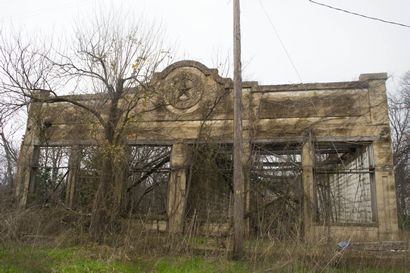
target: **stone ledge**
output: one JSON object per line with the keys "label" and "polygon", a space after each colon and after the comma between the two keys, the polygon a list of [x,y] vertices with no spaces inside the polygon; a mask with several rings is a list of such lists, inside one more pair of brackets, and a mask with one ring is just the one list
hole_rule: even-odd
{"label": "stone ledge", "polygon": [[388,74],[386,73],[369,73],[365,74],[361,74],[359,77],[359,80],[362,81],[379,80],[387,80],[388,78]]}

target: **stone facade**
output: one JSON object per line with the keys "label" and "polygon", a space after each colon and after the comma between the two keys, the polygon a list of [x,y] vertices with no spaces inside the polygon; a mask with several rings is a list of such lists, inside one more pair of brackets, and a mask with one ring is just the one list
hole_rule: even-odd
{"label": "stone facade", "polygon": [[[303,227],[305,240],[318,240],[326,236],[335,239],[378,240],[397,240],[398,230],[392,156],[385,83],[388,75],[382,74],[362,74],[358,81],[346,82],[276,85],[260,85],[256,82],[243,82],[243,125],[245,174],[249,174],[249,165],[253,144],[298,143],[302,145],[300,158],[303,186]],[[172,64],[153,78],[154,92],[137,106],[134,111],[136,118],[129,123],[125,131],[127,143],[131,145],[172,145],[170,175],[168,183],[168,195],[167,208],[168,230],[172,232],[183,232],[186,204],[187,178],[190,146],[204,140],[230,144],[233,138],[233,113],[232,92],[233,84],[230,79],[220,77],[217,70],[208,68],[195,61],[183,61]],[[71,147],[71,154],[68,167],[69,171],[65,200],[67,206],[73,206],[79,166],[79,146],[96,145],[101,139],[101,130],[87,113],[68,103],[45,103],[33,102],[30,107],[27,129],[20,151],[16,183],[16,194],[22,207],[27,205],[27,198],[33,185],[33,170],[38,158],[38,146],[60,146]],[[318,143],[364,143],[371,149],[372,165],[366,168],[370,178],[365,180],[369,195],[364,210],[372,212],[372,220],[363,224],[318,221],[318,208],[316,156],[315,149]],[[69,97],[103,109],[101,94]],[[246,210],[251,211],[251,197],[248,193],[246,200]],[[336,159],[345,155],[336,151]],[[249,175],[245,175],[250,189]],[[355,190],[347,189],[350,195]],[[353,172],[350,166],[347,171]]]}

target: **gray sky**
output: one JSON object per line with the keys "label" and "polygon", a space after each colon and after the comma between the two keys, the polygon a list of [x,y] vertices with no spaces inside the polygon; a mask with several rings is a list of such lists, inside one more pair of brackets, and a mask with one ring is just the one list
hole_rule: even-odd
{"label": "gray sky", "polygon": [[[410,68],[410,29],[368,20],[314,5],[307,0],[242,0],[242,36],[244,75],[245,80],[256,80],[264,84],[294,83],[302,81],[308,82],[345,81],[357,79],[360,73],[379,72],[388,72],[395,80]],[[93,16],[96,10],[123,9],[137,17],[142,15],[149,20],[161,23],[165,28],[168,38],[178,45],[178,59],[187,58],[199,61],[210,67],[216,66],[220,60],[232,55],[232,0],[45,0],[0,0],[0,22],[3,28],[12,25],[16,29],[39,36],[52,34],[57,35],[70,32],[74,23]],[[410,0],[319,0],[322,2],[364,14],[410,25]],[[300,78],[291,64],[275,33],[267,15],[275,27],[299,74]]]}

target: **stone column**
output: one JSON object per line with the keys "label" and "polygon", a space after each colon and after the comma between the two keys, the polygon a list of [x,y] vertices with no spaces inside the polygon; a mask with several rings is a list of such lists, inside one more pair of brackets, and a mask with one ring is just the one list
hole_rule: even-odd
{"label": "stone column", "polygon": [[376,181],[380,181],[376,183],[377,201],[379,205],[377,210],[379,217],[379,240],[398,240],[398,229],[397,208],[395,194],[395,188],[393,175],[388,173],[393,171],[391,170],[387,172],[384,171],[376,174]]}
{"label": "stone column", "polygon": [[251,181],[252,150],[252,141],[257,131],[257,122],[256,122],[260,107],[259,103],[256,103],[254,97],[259,95],[258,93],[253,93],[253,91],[257,91],[258,87],[257,83],[252,83],[252,86],[248,87],[242,89],[243,122],[243,144],[242,159],[244,179],[244,198],[245,206],[244,210],[245,218],[245,226],[244,228],[245,236],[248,237],[251,235],[251,229],[252,221],[251,216],[253,207],[252,204],[254,196],[252,196]]}
{"label": "stone column", "polygon": [[182,233],[186,202],[187,176],[188,148],[186,144],[181,143],[177,143],[173,145],[171,155],[171,171],[170,178],[168,184],[168,205],[167,209],[168,219],[168,231],[173,234]]}
{"label": "stone column", "polygon": [[389,141],[382,141],[378,140],[373,143],[375,166],[375,178],[376,196],[372,196],[372,202],[376,202],[377,210],[376,209],[379,232],[379,240],[385,241],[388,240],[397,240],[399,236],[397,209],[395,184],[392,157],[391,146]]}
{"label": "stone column", "polygon": [[65,200],[66,206],[70,208],[74,208],[75,195],[76,189],[77,177],[80,169],[81,153],[81,148],[77,145],[75,145],[71,147],[68,169],[69,172],[67,180],[66,193]]}
{"label": "stone column", "polygon": [[251,154],[252,150],[250,142],[247,137],[244,136],[242,159],[243,168],[244,182],[244,197],[245,205],[244,203],[245,221],[245,225],[244,229],[245,235],[246,237],[250,236],[250,226],[251,224],[250,217],[245,217],[250,213],[251,207],[251,201],[250,174]]}
{"label": "stone column", "polygon": [[16,185],[15,192],[19,207],[22,208],[26,207],[29,193],[34,191],[35,187],[35,172],[33,168],[36,164],[38,160],[39,152],[39,147],[34,145],[32,141],[31,137],[26,135],[23,140],[20,150],[17,166],[15,185]]}
{"label": "stone column", "polygon": [[[40,132],[42,129],[42,112],[41,114],[42,103],[40,102],[31,101],[29,107],[28,114],[27,127],[20,150],[17,166],[15,185],[15,192],[18,202],[18,206],[22,208],[26,206],[29,192],[33,192],[35,189],[35,172],[33,167],[37,165],[39,154]],[[49,92],[45,91],[39,91],[32,94],[39,99],[44,99],[49,96]]]}
{"label": "stone column", "polygon": [[303,209],[304,217],[304,236],[306,241],[310,241],[314,239],[314,231],[313,227],[315,219],[314,220],[315,204],[314,177],[313,175],[314,161],[314,152],[313,145],[310,135],[303,145],[302,154],[302,166],[303,174],[302,178],[303,182],[304,199],[304,211]]}
{"label": "stone column", "polygon": [[39,148],[38,129],[38,125],[34,117],[32,119],[30,116],[33,112],[33,106],[30,106],[29,117],[26,132],[23,139],[20,149],[17,165],[15,184],[16,185],[15,192],[19,207],[22,208],[26,207],[29,193],[33,193],[35,189],[35,171],[34,167],[38,165],[39,152]]}
{"label": "stone column", "polygon": [[388,115],[388,108],[385,82],[388,78],[386,73],[380,73],[376,74],[364,74],[360,75],[360,80],[368,83],[369,100],[371,121],[379,138],[373,142],[374,161],[375,171],[375,196],[372,196],[372,200],[377,208],[373,213],[377,213],[377,219],[379,234],[379,240],[395,240],[399,237],[395,183],[393,165],[392,147],[390,135],[390,131]]}

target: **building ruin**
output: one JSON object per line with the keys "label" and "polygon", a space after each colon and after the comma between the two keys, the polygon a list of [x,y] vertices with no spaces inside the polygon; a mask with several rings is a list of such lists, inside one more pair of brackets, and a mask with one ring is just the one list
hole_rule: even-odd
{"label": "building ruin", "polygon": [[[345,82],[275,85],[260,85],[256,82],[243,82],[243,105],[244,171],[246,183],[245,213],[248,234],[269,232],[298,234],[307,241],[314,241],[327,236],[334,239],[381,240],[395,240],[398,236],[397,214],[390,134],[385,83],[387,74],[361,74],[358,81]],[[146,218],[153,228],[182,233],[193,219],[200,223],[203,230],[229,232],[232,203],[232,153],[233,125],[232,80],[218,76],[218,71],[193,61],[183,61],[172,64],[154,77],[156,93],[134,109],[141,112],[127,127],[125,134],[128,147],[127,165],[124,169],[124,193],[127,201],[123,209]],[[34,100],[30,106],[27,128],[20,151],[16,181],[16,195],[21,206],[62,204],[74,209],[89,211],[98,180],[98,154],[94,151],[99,142],[100,128],[81,110],[68,103],[42,103]],[[102,99],[97,95],[70,96],[100,108]]]}

